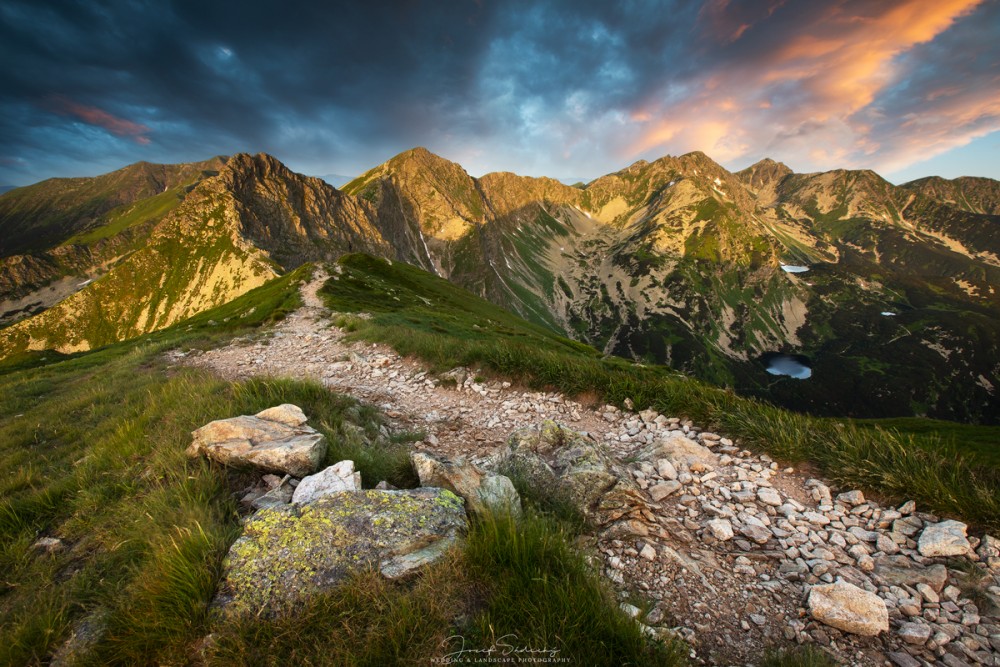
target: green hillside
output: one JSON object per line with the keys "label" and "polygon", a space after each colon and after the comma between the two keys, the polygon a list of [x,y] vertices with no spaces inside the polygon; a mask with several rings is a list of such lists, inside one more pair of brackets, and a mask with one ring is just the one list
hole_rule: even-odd
{"label": "green hillside", "polygon": [[[0,257],[42,250],[67,242],[83,243],[110,235],[97,230],[108,225],[120,230],[136,220],[136,212],[129,210],[132,204],[165,193],[171,189],[187,187],[216,172],[225,164],[226,158],[218,157],[202,162],[177,165],[163,165],[140,162],[111,173],[92,178],[51,179],[37,184],[13,190],[0,196],[0,220],[4,221],[4,236],[0,249]],[[154,215],[163,213],[169,204],[161,203],[158,211],[146,211]]]}
{"label": "green hillside", "polygon": [[[163,352],[213,347],[240,336],[253,336],[300,304],[298,287],[313,271],[309,265],[171,328],[95,351],[75,354],[29,353],[0,365],[0,461],[12,471],[0,485],[0,664],[45,665],[83,621],[103,628],[79,658],[82,665],[181,664],[193,659],[208,665],[258,664],[259,656],[282,656],[306,664],[410,664],[441,653],[445,637],[462,632],[477,647],[490,645],[489,627],[501,623],[526,641],[546,645],[558,641],[565,657],[598,665],[681,665],[681,645],[647,641],[571,544],[575,536],[554,518],[532,510],[516,527],[509,519],[486,520],[472,527],[465,548],[426,570],[417,582],[396,584],[363,573],[332,594],[316,597],[292,617],[220,622],[209,605],[219,581],[222,560],[240,527],[234,494],[252,480],[248,473],[232,472],[183,456],[192,430],[205,422],[287,402],[302,406],[332,444],[327,460],[354,459],[366,480],[382,479],[385,470],[398,470],[387,478],[404,488],[414,483],[404,438],[373,446],[387,421],[376,409],[330,392],[315,383],[290,380],[221,381],[206,372],[171,366]],[[451,288],[435,293],[453,311],[484,325],[493,317],[538,343],[560,344],[553,336]],[[30,548],[38,536],[56,534],[73,547],[41,558]],[[365,299],[382,292],[353,290],[345,298]],[[585,352],[567,341],[567,349]]]}

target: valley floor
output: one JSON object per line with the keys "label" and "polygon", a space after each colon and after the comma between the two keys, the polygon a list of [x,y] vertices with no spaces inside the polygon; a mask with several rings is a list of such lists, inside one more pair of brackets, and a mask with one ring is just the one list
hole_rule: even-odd
{"label": "valley floor", "polygon": [[[692,423],[646,411],[640,414],[584,404],[559,394],[532,392],[464,371],[453,372],[454,385],[384,346],[348,342],[317,294],[326,276],[319,275],[303,287],[304,306],[267,332],[238,339],[226,346],[202,353],[169,352],[172,363],[199,366],[231,380],[267,376],[316,379],[331,389],[379,406],[399,429],[425,434],[418,448],[452,458],[462,456],[486,464],[514,429],[552,419],[605,443],[650,494],[652,531],[631,541],[597,536],[587,546],[601,561],[601,570],[624,599],[640,604],[646,625],[674,627],[690,642],[699,660],[711,664],[742,664],[756,660],[767,647],[817,642],[845,664],[910,666],[942,661],[946,664],[1000,664],[1000,616],[984,591],[974,603],[961,571],[949,569],[948,587],[925,597],[912,586],[930,570],[931,561],[916,553],[915,530],[939,519],[903,507],[900,512],[854,496],[833,499],[827,486],[802,470],[784,469],[765,455],[753,454],[721,435],[701,431]],[[889,607],[891,631],[875,639],[849,635],[810,619],[805,600],[809,584],[829,582],[838,577],[879,594]],[[712,458],[671,472],[639,459],[638,452],[670,431],[680,431],[710,450]],[[888,563],[913,567],[913,580],[890,586],[876,577]],[[930,639],[908,644],[898,632],[905,622],[927,625]],[[736,530],[735,539],[715,540],[706,523],[726,518]]]}

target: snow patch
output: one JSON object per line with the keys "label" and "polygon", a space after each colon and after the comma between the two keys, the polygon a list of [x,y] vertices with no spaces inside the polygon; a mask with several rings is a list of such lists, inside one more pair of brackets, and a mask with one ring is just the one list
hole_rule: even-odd
{"label": "snow patch", "polygon": [[803,273],[809,271],[809,268],[805,266],[795,265],[789,265],[781,264],[781,269],[787,273]]}

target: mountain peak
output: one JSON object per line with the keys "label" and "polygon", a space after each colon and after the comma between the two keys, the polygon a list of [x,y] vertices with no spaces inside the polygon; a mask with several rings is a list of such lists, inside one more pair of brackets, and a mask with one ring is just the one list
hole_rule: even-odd
{"label": "mountain peak", "polygon": [[794,173],[788,166],[781,162],[768,158],[764,158],[747,168],[734,173],[740,180],[752,190],[759,192],[766,188],[775,186],[786,177]]}
{"label": "mountain peak", "polygon": [[219,173],[224,182],[237,189],[243,188],[248,182],[275,177],[288,180],[292,175],[292,171],[278,159],[268,153],[258,153],[254,155],[247,153],[238,153],[231,158]]}

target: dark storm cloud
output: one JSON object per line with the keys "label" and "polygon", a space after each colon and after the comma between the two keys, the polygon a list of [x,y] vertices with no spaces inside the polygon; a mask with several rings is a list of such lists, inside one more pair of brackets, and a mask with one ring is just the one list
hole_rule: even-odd
{"label": "dark storm cloud", "polygon": [[[849,163],[896,164],[928,150],[941,151],[989,131],[1000,115],[991,110],[988,92],[957,92],[937,103],[940,122],[919,113],[928,101],[915,93],[956,77],[937,62],[974,70],[983,88],[996,59],[996,1],[985,4],[993,23],[970,16],[978,0],[864,2],[853,0],[738,2],[728,0],[657,2],[497,2],[466,0],[380,3],[248,2],[6,0],[0,7],[0,55],[7,64],[0,76],[0,182],[27,182],[44,176],[102,172],[135,160],[182,161],[245,150],[271,152],[301,171],[355,173],[414,145],[426,145],[477,172],[492,168],[558,175],[599,175],[636,158],[700,149],[723,161],[748,163],[768,152],[797,166],[829,167]],[[932,127],[935,144],[914,146],[889,119],[914,114]],[[981,32],[981,60],[970,64],[956,60],[966,33]],[[966,103],[967,118],[955,115],[959,102]]]}

